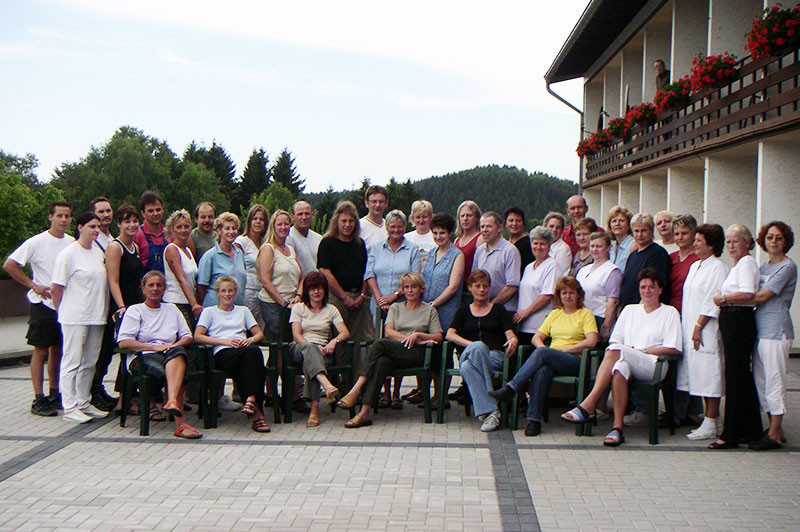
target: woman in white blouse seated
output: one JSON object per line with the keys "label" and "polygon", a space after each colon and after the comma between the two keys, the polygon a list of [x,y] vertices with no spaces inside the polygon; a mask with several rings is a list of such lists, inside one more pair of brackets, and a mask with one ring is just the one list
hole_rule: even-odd
{"label": "woman in white blouse seated", "polygon": [[241,397],[246,399],[240,411],[249,417],[253,417],[252,430],[262,433],[269,432],[270,428],[264,418],[262,407],[264,398],[264,389],[266,374],[262,352],[256,344],[263,339],[263,333],[248,307],[234,304],[238,289],[237,280],[231,276],[221,276],[215,283],[214,288],[219,301],[217,305],[205,308],[201,314],[194,335],[195,342],[202,344],[213,345],[214,356],[216,367],[232,377],[236,383]]}
{"label": "woman in white blouse seated", "polygon": [[[119,348],[141,350],[144,373],[161,381],[167,380],[167,401],[163,406],[163,410],[174,416],[176,427],[174,435],[181,438],[196,439],[201,437],[201,433],[186,422],[183,413],[183,385],[186,369],[186,347],[192,344],[192,335],[183,315],[176,305],[162,302],[166,281],[164,275],[159,271],[150,271],[143,276],[141,284],[145,302],[128,307],[124,315],[118,333]],[[150,414],[159,413],[152,399]],[[130,363],[131,368],[138,362],[135,357]]]}
{"label": "woman in white blouse seated", "polygon": [[584,304],[596,318],[602,319],[603,323],[599,331],[599,338],[604,341],[608,339],[616,319],[619,306],[619,297],[622,278],[622,271],[608,258],[612,240],[606,232],[595,232],[591,234],[589,248],[594,262],[580,269],[576,277],[584,291],[585,295]]}
{"label": "woman in white blouse seated", "polygon": [[684,348],[681,362],[678,367],[676,388],[694,396],[703,397],[705,401],[705,416],[701,425],[686,436],[691,440],[698,440],[716,438],[721,428],[721,419],[719,415],[720,398],[723,394],[723,352],[718,322],[719,308],[714,303],[713,298],[719,291],[729,271],[719,258],[722,253],[725,237],[723,228],[716,224],[702,224],[695,229],[694,250],[699,259],[692,264],[683,285],[682,314]]}
{"label": "woman in white blouse seated", "polygon": [[758,264],[750,254],[755,245],[750,231],[742,224],[734,224],[727,228],[725,242],[727,251],[734,263],[723,283],[719,294],[714,297],[714,303],[720,307],[719,323],[725,355],[725,389],[726,399],[723,431],[717,440],[709,445],[710,450],[736,448],[741,441],[754,442],[762,437],[762,424],[754,378],[751,370],[752,354],[755,346],[756,334],[755,311],[752,300],[759,287],[760,275]]}
{"label": "woman in white blouse seated", "polygon": [[[598,402],[603,397],[608,386],[612,384],[613,396],[614,420],[613,427],[604,440],[604,445],[614,447],[624,442],[623,421],[629,395],[629,379],[650,380],[654,375],[658,356],[679,355],[682,348],[682,338],[680,316],[674,307],[661,304],[659,299],[663,290],[661,273],[652,268],[644,268],[637,276],[642,303],[627,305],[620,315],[610,339],[610,344],[598,370],[594,387],[583,403],[560,416],[570,423],[581,423],[595,419]],[[660,377],[662,381],[667,372],[667,365],[663,365]]]}
{"label": "woman in white blouse seated", "polygon": [[[326,371],[326,363],[332,362],[335,350],[339,343],[349,338],[349,332],[338,309],[328,302],[329,289],[326,277],[318,272],[311,272],[304,278],[301,298],[302,304],[293,305],[290,317],[294,343],[291,345],[290,352],[293,362],[302,365],[305,382],[304,396],[311,399],[311,407],[306,426],[311,428],[319,426],[320,385],[323,386],[328,404],[338,402],[339,390],[329,380]],[[331,339],[331,330],[335,327],[337,335]]]}
{"label": "woman in white blouse seated", "polygon": [[536,226],[529,234],[533,254],[535,261],[524,268],[519,287],[518,311],[513,315],[513,323],[520,323],[519,332],[519,344],[524,345],[530,345],[534,334],[554,307],[552,302],[556,280],[560,277],[559,268],[554,258],[549,255],[550,246],[553,241],[553,235],[550,230],[541,226]]}

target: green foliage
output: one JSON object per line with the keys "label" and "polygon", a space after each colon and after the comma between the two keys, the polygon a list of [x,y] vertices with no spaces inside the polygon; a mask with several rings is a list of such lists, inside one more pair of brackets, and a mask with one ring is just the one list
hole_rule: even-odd
{"label": "green foliage", "polygon": [[194,140],[185,150],[183,160],[189,162],[200,163],[213,172],[226,199],[226,203],[232,206],[234,211],[238,213],[239,204],[236,202],[237,196],[238,181],[236,179],[236,166],[228,153],[224,147],[214,141],[211,148],[207,148],[204,146],[198,146]]}
{"label": "green foliage", "polygon": [[243,215],[246,211],[245,206],[253,195],[263,192],[271,182],[271,172],[268,166],[269,160],[268,156],[263,148],[254,149],[249,158],[241,179],[238,184],[234,200],[232,203],[236,204]]}
{"label": "green foliage", "polygon": [[126,201],[136,205],[139,197],[145,190],[154,190],[160,193],[164,199],[166,212],[182,207],[191,210],[198,201],[212,200],[220,210],[229,208],[230,203],[217,176],[206,168],[189,165],[203,164],[196,152],[188,149],[187,161],[182,163],[166,142],[146,135],[140,130],[126,126],[116,131],[107,143],[99,147],[92,147],[88,154],[78,162],[63,164],[52,181],[52,185],[62,191],[66,199],[73,207],[74,212],[85,210],[93,197],[106,196],[115,207]]}
{"label": "green foliage", "polygon": [[257,204],[263,205],[271,215],[275,210],[282,209],[290,212],[291,207],[295,200],[291,192],[279,182],[271,182],[261,193],[252,195],[250,202],[250,206]]}
{"label": "green foliage", "polygon": [[578,193],[578,185],[571,181],[560,179],[538,172],[532,174],[514,167],[491,165],[429,178],[413,183],[420,196],[432,202],[435,212],[447,212],[455,215],[458,205],[465,200],[470,199],[477,202],[483,212],[493,210],[501,213],[510,206],[518,206],[524,211],[529,222],[537,219],[541,220],[551,210],[564,212],[566,200],[572,195]]}
{"label": "green foliage", "polygon": [[38,164],[35,157],[29,154],[23,158],[0,151],[0,220],[3,220],[3,229],[0,233],[0,256],[3,260],[27,238],[48,228],[50,224],[47,216],[49,203],[53,201],[65,201],[60,191],[49,185],[38,183],[34,171]]}
{"label": "green foliage", "polygon": [[305,180],[301,178],[295,167],[295,161],[288,149],[285,147],[272,167],[272,177],[274,181],[280,183],[296,198],[302,193],[305,187]]}
{"label": "green foliage", "polygon": [[386,212],[396,209],[398,209],[408,216],[411,210],[411,206],[413,202],[421,198],[419,193],[413,183],[409,179],[404,183],[398,183],[393,176],[386,187],[388,195],[388,207]]}

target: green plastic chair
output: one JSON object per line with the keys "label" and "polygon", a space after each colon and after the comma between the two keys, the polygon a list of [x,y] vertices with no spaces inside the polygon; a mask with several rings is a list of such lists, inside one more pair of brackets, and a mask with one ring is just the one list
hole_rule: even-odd
{"label": "green plastic chair", "polygon": [[[648,381],[630,381],[629,386],[630,392],[643,392],[647,398],[647,414],[649,418],[649,443],[656,446],[659,442],[658,432],[659,412],[659,391],[664,394],[666,410],[665,417],[668,421],[671,436],[675,434],[675,429],[673,407],[674,402],[672,397],[675,387],[677,365],[670,362],[676,362],[680,359],[680,355],[666,355],[658,357],[652,378]],[[663,381],[657,379],[663,369],[664,364],[668,364],[667,374]]]}

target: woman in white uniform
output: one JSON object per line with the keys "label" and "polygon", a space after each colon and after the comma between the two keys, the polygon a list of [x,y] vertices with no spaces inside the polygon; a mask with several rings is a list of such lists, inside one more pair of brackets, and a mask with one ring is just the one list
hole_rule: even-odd
{"label": "woman in white uniform", "polygon": [[536,226],[529,234],[533,254],[535,258],[534,262],[525,267],[519,287],[518,309],[513,318],[513,323],[519,323],[519,340],[521,345],[530,345],[534,334],[550,312],[554,307],[552,301],[556,281],[560,277],[559,268],[554,258],[549,255],[550,245],[554,239],[550,230],[541,226]]}
{"label": "woman in white uniform", "polygon": [[724,245],[724,229],[716,224],[702,224],[695,229],[694,250],[699,259],[691,265],[683,286],[682,307],[682,316],[684,355],[678,368],[676,388],[694,396],[703,397],[705,402],[705,416],[702,424],[686,436],[691,440],[699,440],[715,438],[721,430],[721,419],[719,415],[720,399],[723,394],[723,351],[718,322],[719,308],[714,303],[713,298],[720,290],[729,270],[720,259]]}
{"label": "woman in white uniform", "polygon": [[103,252],[96,242],[100,226],[98,216],[86,211],[76,218],[76,225],[79,235],[77,240],[62,250],[56,258],[51,283],[51,294],[63,335],[63,352],[61,363],[59,387],[61,391],[64,411],[63,420],[84,424],[94,418],[104,418],[108,414],[90,405],[90,390],[108,313],[109,293]]}
{"label": "woman in white uniform", "polygon": [[[624,442],[623,421],[629,395],[628,381],[632,378],[643,380],[653,378],[658,356],[679,355],[682,348],[680,316],[675,308],[660,303],[659,299],[663,290],[661,273],[653,268],[644,268],[637,276],[641,303],[626,306],[620,315],[610,339],[603,361],[598,369],[595,384],[591,392],[582,403],[560,417],[570,423],[582,423],[595,419],[597,405],[610,384],[613,390],[614,426],[604,439],[604,445],[614,447]],[[664,365],[659,379],[664,380],[668,367]]]}
{"label": "woman in white uniform", "polygon": [[598,318],[604,319],[599,332],[599,338],[604,341],[609,338],[618,313],[619,303],[619,296],[622,279],[622,271],[609,258],[611,239],[607,232],[595,232],[591,234],[589,247],[593,261],[579,270],[576,279],[581,285],[585,293],[584,305]]}

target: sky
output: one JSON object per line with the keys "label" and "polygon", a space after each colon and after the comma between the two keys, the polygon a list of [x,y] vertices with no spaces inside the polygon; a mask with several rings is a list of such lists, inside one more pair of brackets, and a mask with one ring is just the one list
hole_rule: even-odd
{"label": "sky", "polygon": [[[80,161],[93,146],[103,146],[118,128],[128,124],[166,142],[180,156],[192,140],[210,147],[214,141],[225,147],[241,173],[253,148],[265,148],[273,161],[284,147],[291,150],[308,192],[356,187],[364,177],[383,185],[391,178],[414,180],[489,164],[507,165],[577,181],[579,158],[575,155],[580,116],[547,93],[543,77],[586,6],[588,0],[479,2],[475,1],[309,1],[283,2],[151,0],[126,1],[90,0],[5,0],[0,8],[0,150],[20,155],[31,152],[40,160],[39,180],[47,181],[60,164]],[[580,108],[581,80],[553,85],[556,91]]]}

